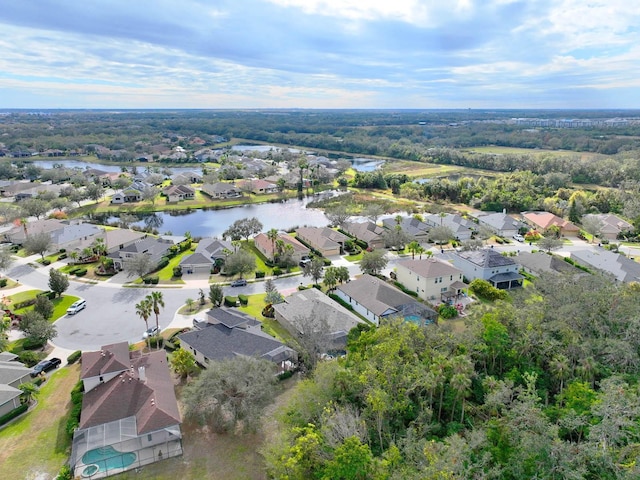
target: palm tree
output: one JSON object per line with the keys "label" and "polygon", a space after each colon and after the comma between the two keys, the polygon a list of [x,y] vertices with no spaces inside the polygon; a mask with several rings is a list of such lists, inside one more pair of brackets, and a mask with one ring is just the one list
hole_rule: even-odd
{"label": "palm tree", "polygon": [[275,243],[278,238],[278,233],[277,229],[273,228],[268,231],[266,235],[269,240],[271,240],[272,246],[272,260],[275,264],[276,251],[275,247]]}
{"label": "palm tree", "polygon": [[22,391],[21,396],[22,402],[26,404],[30,404],[32,400],[36,397],[39,392],[39,388],[34,383],[25,383],[21,384],[18,388]]}
{"label": "palm tree", "polygon": [[[136,314],[142,318],[145,323],[147,332],[149,330],[148,321],[152,311],[152,304],[149,298],[150,297],[146,297],[137,304],[135,306]],[[151,336],[147,335],[147,341],[148,347],[150,350],[150,337]]]}
{"label": "palm tree", "polygon": [[159,333],[159,319],[160,307],[165,307],[165,305],[162,292],[158,291],[154,291],[149,295],[147,296],[152,304],[152,308],[156,318],[156,326]]}
{"label": "palm tree", "polygon": [[415,241],[410,242],[407,246],[408,251],[412,253],[412,259],[415,259],[415,254],[418,253],[420,248],[422,248],[418,242],[414,240]]}
{"label": "palm tree", "polygon": [[549,367],[553,376],[554,376],[559,380],[560,384],[560,389],[559,393],[562,394],[564,385],[564,380],[568,377],[570,368],[569,363],[569,359],[565,355],[559,354],[554,357],[549,364]]}
{"label": "palm tree", "polygon": [[461,400],[461,418],[460,422],[463,423],[464,419],[464,415],[465,399],[469,392],[472,382],[470,376],[463,373],[457,373],[452,376],[450,382],[450,386],[456,393],[454,404],[452,409],[451,417],[453,421],[453,417],[455,410],[455,404],[458,398],[462,399]]}

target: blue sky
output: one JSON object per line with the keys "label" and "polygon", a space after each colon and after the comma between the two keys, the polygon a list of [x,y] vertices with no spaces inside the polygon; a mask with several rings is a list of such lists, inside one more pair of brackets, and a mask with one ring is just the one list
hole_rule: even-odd
{"label": "blue sky", "polygon": [[635,1],[621,0],[93,0],[0,0],[0,108],[640,108],[640,9]]}

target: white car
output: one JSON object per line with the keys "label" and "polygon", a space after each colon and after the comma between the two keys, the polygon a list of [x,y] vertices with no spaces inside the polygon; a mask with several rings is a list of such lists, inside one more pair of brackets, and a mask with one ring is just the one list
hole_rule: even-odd
{"label": "white car", "polygon": [[523,242],[525,241],[524,237],[520,234],[515,234],[513,237],[516,241]]}
{"label": "white car", "polygon": [[152,337],[159,335],[160,331],[160,328],[153,326],[143,333],[143,338],[147,338]]}
{"label": "white car", "polygon": [[74,303],[68,308],[66,313],[69,315],[74,315],[79,312],[85,308],[86,308],[86,300],[79,300]]}

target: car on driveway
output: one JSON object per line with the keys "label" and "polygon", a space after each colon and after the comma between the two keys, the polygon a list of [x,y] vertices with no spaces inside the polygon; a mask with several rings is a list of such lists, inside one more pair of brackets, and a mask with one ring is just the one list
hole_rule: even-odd
{"label": "car on driveway", "polygon": [[247,281],[244,279],[239,279],[231,282],[230,286],[233,287],[240,287],[245,286],[247,285]]}
{"label": "car on driveway", "polygon": [[81,299],[72,304],[67,310],[66,313],[69,315],[74,315],[79,312],[85,308],[86,308],[86,300]]}
{"label": "car on driveway", "polygon": [[516,241],[520,242],[524,242],[525,241],[524,237],[520,234],[516,234],[513,237]]}
{"label": "car on driveway", "polygon": [[35,377],[43,373],[47,372],[60,366],[61,364],[61,359],[53,357],[49,359],[41,361],[36,365],[31,373],[31,377]]}
{"label": "car on driveway", "polygon": [[154,326],[150,328],[143,333],[143,338],[147,338],[157,336],[160,332],[160,331],[159,327]]}

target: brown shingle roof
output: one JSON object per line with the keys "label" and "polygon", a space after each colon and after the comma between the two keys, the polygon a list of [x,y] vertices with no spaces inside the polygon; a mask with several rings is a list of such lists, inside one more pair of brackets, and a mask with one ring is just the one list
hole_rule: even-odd
{"label": "brown shingle roof", "polygon": [[129,349],[127,342],[116,343],[118,344],[105,345],[100,351],[92,352],[87,352],[83,353],[82,358],[81,379],[122,371],[130,367]]}
{"label": "brown shingle roof", "polygon": [[[133,367],[107,382],[96,387],[84,394],[80,424],[80,428],[86,428],[134,416],[136,419],[137,431],[139,435],[151,432],[180,423],[181,421],[166,355],[164,351],[156,351],[146,355],[140,355],[130,360]],[[139,367],[144,367],[144,381],[139,378]],[[84,353],[83,358],[83,370],[85,358]],[[125,343],[114,346],[128,345]]]}

